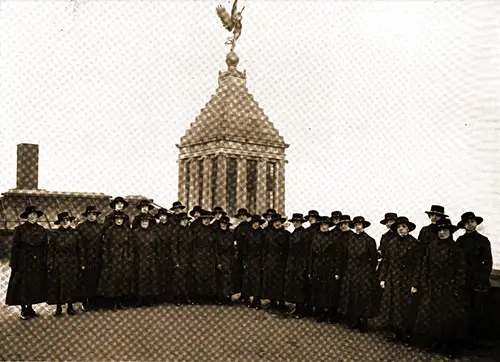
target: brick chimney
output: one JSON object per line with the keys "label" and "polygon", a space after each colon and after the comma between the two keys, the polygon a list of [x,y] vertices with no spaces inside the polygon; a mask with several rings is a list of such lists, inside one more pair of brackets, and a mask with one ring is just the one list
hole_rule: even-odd
{"label": "brick chimney", "polygon": [[38,178],[39,156],[39,146],[35,144],[17,144],[17,184],[15,188],[25,190],[38,190]]}

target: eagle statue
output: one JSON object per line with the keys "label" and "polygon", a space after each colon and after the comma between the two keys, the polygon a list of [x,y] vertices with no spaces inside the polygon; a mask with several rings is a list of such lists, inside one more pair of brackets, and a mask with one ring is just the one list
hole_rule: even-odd
{"label": "eagle statue", "polygon": [[221,20],[224,27],[229,31],[233,31],[233,36],[228,38],[225,44],[227,45],[231,45],[231,51],[233,51],[236,43],[241,33],[242,27],[242,22],[241,24],[242,17],[242,13],[245,7],[242,8],[241,11],[237,11],[237,4],[238,0],[235,0],[232,9],[231,16],[227,11],[222,5],[217,5],[216,11],[218,15]]}

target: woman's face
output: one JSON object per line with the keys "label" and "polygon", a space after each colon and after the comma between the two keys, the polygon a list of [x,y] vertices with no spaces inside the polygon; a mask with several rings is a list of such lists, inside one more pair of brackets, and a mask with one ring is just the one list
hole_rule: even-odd
{"label": "woman's face", "polygon": [[69,227],[71,222],[69,218],[65,218],[61,221],[61,225],[64,229],[65,228]]}
{"label": "woman's face", "polygon": [[451,233],[449,229],[445,228],[438,230],[438,235],[439,239],[443,240],[448,239],[451,235]]}
{"label": "woman's face", "polygon": [[397,227],[397,231],[400,236],[405,236],[409,233],[409,229],[408,225],[404,224],[399,224]]}
{"label": "woman's face", "polygon": [[471,220],[467,220],[464,224],[466,230],[470,232],[475,231],[477,227],[477,221],[474,219],[469,219]]}
{"label": "woman's face", "polygon": [[149,225],[149,220],[145,219],[147,220],[141,220],[140,224],[142,228],[147,229]]}
{"label": "woman's face", "polygon": [[117,202],[115,205],[115,210],[118,211],[122,211],[123,209],[124,204],[121,202]]}
{"label": "woman's face", "polygon": [[260,227],[260,223],[258,222],[253,222],[252,224],[252,228],[254,229],[258,229]]}
{"label": "woman's face", "polygon": [[228,224],[224,222],[222,223],[220,223],[220,228],[223,230],[227,230],[228,228]]}
{"label": "woman's face", "polygon": [[159,217],[159,221],[162,223],[166,223],[167,221],[167,217],[168,219],[167,215],[163,214],[162,213]]}
{"label": "woman's face", "polygon": [[349,223],[347,222],[343,222],[339,224],[339,226],[341,231],[346,231],[350,230]]}
{"label": "woman's face", "polygon": [[392,220],[388,220],[386,224],[386,226],[389,230],[391,227],[395,222],[395,220],[391,219]]}
{"label": "woman's face", "polygon": [[203,225],[208,226],[210,223],[210,218],[206,217],[205,217],[202,219]]}
{"label": "woman's face", "polygon": [[92,222],[96,220],[97,219],[97,215],[94,213],[90,213],[87,215],[87,219]]}
{"label": "woman's face", "polygon": [[273,227],[277,229],[281,228],[282,227],[282,223],[281,220],[278,220],[273,222]]}
{"label": "woman's face", "polygon": [[33,212],[29,214],[27,219],[29,223],[34,223],[36,222],[38,218],[38,214],[35,212]]}
{"label": "woman's face", "polygon": [[363,232],[364,230],[364,228],[363,223],[355,223],[354,226],[356,233],[358,233],[358,234]]}
{"label": "woman's face", "polygon": [[294,221],[293,224],[294,228],[296,229],[302,226],[302,222],[298,221]]}
{"label": "woman's face", "polygon": [[329,224],[327,223],[321,223],[320,226],[320,231],[323,232],[327,232],[329,229]]}

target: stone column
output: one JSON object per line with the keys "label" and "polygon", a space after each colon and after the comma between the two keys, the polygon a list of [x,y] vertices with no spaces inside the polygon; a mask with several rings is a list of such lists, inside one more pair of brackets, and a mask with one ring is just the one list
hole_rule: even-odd
{"label": "stone column", "polygon": [[189,200],[189,205],[186,205],[187,209],[187,213],[194,205],[198,204],[198,159],[196,158],[191,158],[190,167],[190,177]]}
{"label": "stone column", "polygon": [[247,208],[247,160],[243,157],[238,157],[237,172],[236,195],[236,208],[243,208],[241,207]]}
{"label": "stone column", "polygon": [[178,200],[184,204],[184,206],[186,202],[185,198],[186,192],[185,178],[186,172],[185,173],[186,160],[180,160],[179,158],[178,163]]}
{"label": "stone column", "polygon": [[259,159],[257,167],[258,171],[257,180],[257,196],[256,205],[257,209],[256,212],[260,214],[266,211],[267,207],[266,202],[266,167],[267,159]]}
{"label": "stone column", "polygon": [[217,184],[216,201],[217,205],[222,207],[225,211],[227,208],[226,186],[227,172],[227,156],[223,154],[218,154],[217,179]]}
{"label": "stone column", "polygon": [[203,157],[203,180],[202,180],[204,187],[203,186],[202,207],[205,209],[211,209],[211,182],[210,184],[211,178],[210,179],[211,171],[211,157],[205,157],[207,156]]}
{"label": "stone column", "polygon": [[275,191],[276,197],[275,195],[276,201],[276,208],[279,213],[285,214],[285,176],[284,161],[281,160],[276,162],[276,183],[275,187],[276,193]]}

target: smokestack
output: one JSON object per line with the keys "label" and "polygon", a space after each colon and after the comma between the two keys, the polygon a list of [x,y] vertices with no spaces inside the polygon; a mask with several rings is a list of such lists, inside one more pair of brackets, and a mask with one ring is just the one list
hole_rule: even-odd
{"label": "smokestack", "polygon": [[39,156],[39,146],[35,144],[17,144],[17,184],[16,188],[24,190],[38,190],[38,178]]}

